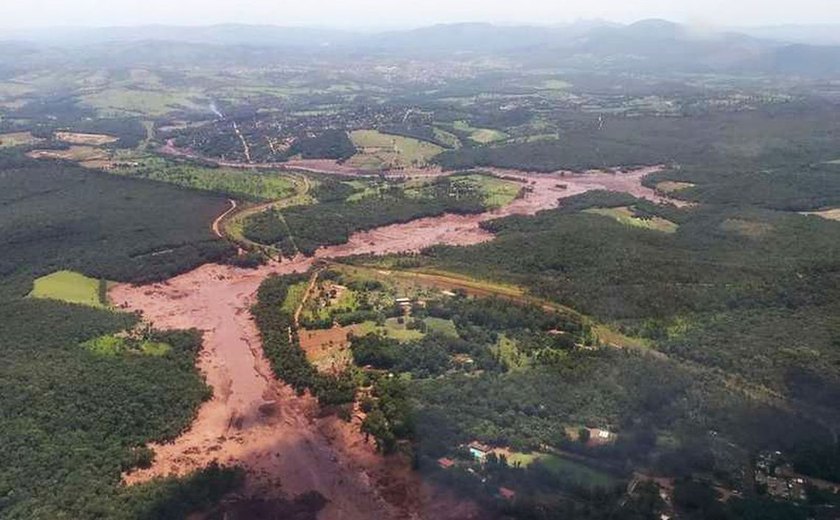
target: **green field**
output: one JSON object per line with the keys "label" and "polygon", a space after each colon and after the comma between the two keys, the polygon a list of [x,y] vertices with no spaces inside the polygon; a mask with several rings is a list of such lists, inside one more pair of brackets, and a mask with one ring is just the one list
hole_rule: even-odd
{"label": "green field", "polygon": [[374,321],[367,321],[360,324],[356,336],[363,336],[374,333],[382,334],[388,337],[401,342],[407,342],[422,339],[425,335],[417,330],[408,329],[405,324],[398,323],[398,318],[388,318],[383,326],[378,326]]}
{"label": "green field", "polygon": [[428,317],[423,320],[427,328],[427,332],[441,334],[450,337],[458,337],[458,333],[455,324],[452,320],[432,317]]}
{"label": "green field", "polygon": [[104,307],[108,304],[100,300],[100,285],[103,281],[97,280],[72,271],[59,271],[49,275],[36,279],[30,296],[34,298],[49,299],[96,307]]}
{"label": "green field", "polygon": [[165,355],[172,350],[172,346],[166,343],[146,340],[137,342],[131,341],[122,336],[106,335],[84,342],[81,346],[92,353],[103,356],[115,356],[134,352],[156,357]]}
{"label": "green field", "polygon": [[129,153],[115,159],[116,167],[109,170],[110,172],[131,177],[147,179],[254,200],[276,200],[285,198],[295,193],[296,186],[292,175],[280,172],[247,170],[221,167],[217,168],[177,163],[157,157],[134,157]]}
{"label": "green field", "polygon": [[540,463],[557,476],[562,479],[580,486],[592,488],[611,488],[619,484],[619,480],[609,474],[590,467],[584,464],[557,455],[537,452],[525,453],[513,452],[507,456],[508,464],[526,467],[536,462]]}
{"label": "green field", "polygon": [[610,217],[625,225],[668,233],[675,233],[679,226],[671,221],[664,219],[660,217],[644,218],[637,217],[632,208],[626,207],[617,207],[615,208],[592,208],[584,210],[584,212],[594,214]]}
{"label": "green field", "polygon": [[484,198],[485,205],[489,208],[498,208],[506,206],[512,202],[519,194],[524,185],[513,181],[505,180],[494,176],[481,174],[469,174],[453,176],[452,181],[455,186],[461,185],[481,192]]}
{"label": "green field", "polygon": [[171,91],[140,89],[125,87],[114,87],[80,97],[83,104],[95,109],[102,116],[139,115],[154,117],[161,116],[176,110],[183,109],[199,110],[208,106],[202,101],[197,101],[204,97],[203,92],[196,90],[179,91],[175,90]]}
{"label": "green field", "polygon": [[444,149],[437,145],[416,139],[382,133],[375,130],[357,130],[350,133],[350,137],[353,143],[361,152],[349,160],[348,165],[368,169],[386,169],[425,165],[433,157],[441,153]]}
{"label": "green field", "polygon": [[471,126],[467,121],[456,121],[453,125],[454,129],[459,131],[468,133],[471,141],[480,144],[487,144],[506,139],[509,137],[506,133],[498,130],[485,128],[479,128]]}

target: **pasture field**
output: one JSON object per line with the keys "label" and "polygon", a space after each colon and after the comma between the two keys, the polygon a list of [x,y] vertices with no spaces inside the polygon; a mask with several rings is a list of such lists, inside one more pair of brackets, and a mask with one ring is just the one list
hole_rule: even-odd
{"label": "pasture field", "polygon": [[95,307],[105,307],[108,303],[100,298],[100,285],[107,282],[87,277],[79,273],[71,271],[60,271],[35,279],[33,289],[29,295],[34,298],[50,299]]}
{"label": "pasture field", "polygon": [[459,131],[468,133],[470,140],[478,144],[489,144],[495,142],[504,140],[510,137],[504,132],[493,129],[473,127],[467,121],[456,121],[453,125],[454,129]]}
{"label": "pasture field", "polygon": [[675,233],[679,226],[672,222],[661,217],[641,218],[637,216],[632,208],[626,207],[618,207],[614,208],[592,208],[584,210],[585,213],[596,214],[612,218],[625,225],[668,233]]}
{"label": "pasture field", "polygon": [[35,137],[29,132],[14,132],[8,133],[0,134],[0,149],[35,144],[41,142],[41,139]]}
{"label": "pasture field", "polygon": [[127,87],[113,87],[79,97],[81,102],[85,105],[96,110],[102,117],[129,115],[139,115],[151,117],[156,117],[180,110],[193,110],[197,111],[209,106],[209,101],[205,102],[206,96],[200,90],[161,90],[139,89]]}
{"label": "pasture field", "polygon": [[400,136],[385,134],[375,130],[358,130],[350,132],[350,140],[361,151],[347,162],[352,166],[367,169],[381,169],[425,166],[432,157],[441,153],[444,149],[437,145],[416,139]]}
{"label": "pasture field", "polygon": [[475,173],[477,174],[458,175],[451,178],[453,186],[463,186],[469,189],[478,191],[483,195],[485,205],[489,208],[500,208],[508,205],[519,195],[524,185],[514,181],[505,180],[494,176]]}

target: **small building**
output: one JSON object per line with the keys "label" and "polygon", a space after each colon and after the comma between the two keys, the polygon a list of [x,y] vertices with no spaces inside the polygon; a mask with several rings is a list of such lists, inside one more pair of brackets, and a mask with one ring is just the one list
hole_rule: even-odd
{"label": "small building", "polygon": [[455,461],[449,458],[444,457],[437,460],[438,465],[443,469],[448,469],[454,466],[455,465]]}
{"label": "small building", "polygon": [[499,495],[502,499],[510,501],[516,497],[516,493],[515,491],[505,487],[499,487]]}
{"label": "small building", "polygon": [[472,441],[468,446],[471,455],[477,460],[481,462],[485,461],[488,455],[492,450],[489,446],[476,441]]}

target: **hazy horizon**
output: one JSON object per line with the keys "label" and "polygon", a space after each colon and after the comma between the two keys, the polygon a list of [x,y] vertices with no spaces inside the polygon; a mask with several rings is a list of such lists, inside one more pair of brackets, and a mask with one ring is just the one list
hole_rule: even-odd
{"label": "hazy horizon", "polygon": [[619,0],[570,1],[563,4],[542,0],[523,0],[516,2],[493,0],[464,0],[460,1],[428,0],[421,5],[396,5],[385,0],[353,0],[346,2],[331,0],[311,0],[305,3],[279,6],[270,0],[246,0],[235,4],[210,0],[183,0],[177,3],[161,0],[77,0],[71,3],[61,0],[7,0],[0,28],[7,30],[163,25],[203,26],[227,23],[353,29],[409,28],[441,23],[486,22],[500,24],[524,24],[555,25],[591,19],[628,23],[644,19],[659,18],[702,26],[739,27],[798,24],[823,24],[840,23],[840,3],[826,0],[800,0],[794,10],[789,3],[781,0],[740,0],[736,2],[717,0],[682,1],[642,0],[630,3]]}

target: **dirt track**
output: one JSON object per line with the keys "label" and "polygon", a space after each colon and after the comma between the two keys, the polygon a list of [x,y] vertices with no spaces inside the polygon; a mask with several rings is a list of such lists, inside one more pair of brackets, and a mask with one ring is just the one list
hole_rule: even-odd
{"label": "dirt track", "polygon": [[[242,464],[249,472],[247,492],[292,496],[315,489],[329,500],[319,519],[470,518],[478,515],[470,503],[457,500],[421,482],[404,461],[379,456],[358,430],[358,424],[347,424],[333,417],[319,419],[315,401],[309,397],[297,397],[287,386],[275,380],[259,344],[258,335],[248,310],[261,281],[272,273],[306,272],[315,259],[298,258],[249,271],[226,266],[206,265],[161,284],[142,286],[118,285],[109,292],[113,303],[144,312],[144,318],[159,328],[197,328],[205,332],[199,367],[214,390],[213,398],[201,406],[192,427],[172,443],[153,446],[156,454],[154,466],[124,476],[127,483],[143,482],[157,476],[186,473],[216,461]],[[481,221],[513,214],[530,214],[557,206],[557,200],[595,189],[610,188],[657,200],[654,191],[641,187],[641,177],[656,170],[650,168],[622,174],[602,173],[583,175],[555,174],[532,176],[519,172],[495,172],[499,175],[518,176],[535,190],[499,211],[470,216],[442,216],[355,234],[348,244],[318,250],[315,258],[334,258],[363,253],[385,253],[417,250],[435,244],[470,244],[490,240],[493,236],[478,227]]]}

